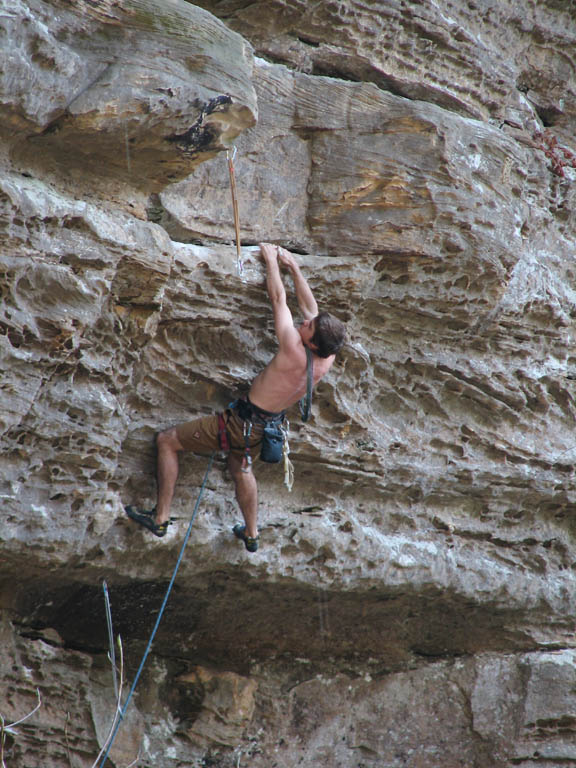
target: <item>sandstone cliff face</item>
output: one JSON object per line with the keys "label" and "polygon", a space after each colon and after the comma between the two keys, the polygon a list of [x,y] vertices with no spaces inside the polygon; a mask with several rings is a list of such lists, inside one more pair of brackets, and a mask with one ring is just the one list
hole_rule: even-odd
{"label": "sandstone cliff face", "polygon": [[[213,467],[179,575],[130,712],[111,753],[111,764],[149,766],[392,768],[565,766],[576,762],[574,403],[575,264],[574,260],[575,8],[562,0],[443,2],[185,2],[181,0],[13,0],[0,5],[1,392],[2,463],[0,716],[12,723],[43,701],[35,715],[5,736],[4,761],[23,768],[93,765],[113,717],[114,697],[101,583],[105,578],[131,681],[153,626],[201,485],[207,458],[183,456],[172,528],[165,540],[152,539],[124,518],[123,504],[155,502],[153,434],[168,426],[225,405],[275,353],[273,326],[255,243],[267,239],[295,249],[320,303],[349,323],[349,344],[315,395],[312,421],[305,426],[291,413],[291,446],[297,481],[289,494],[276,467],[258,465],[263,546],[250,557],[229,532],[239,515],[222,458]],[[225,148],[235,145],[244,267],[238,275]]]}

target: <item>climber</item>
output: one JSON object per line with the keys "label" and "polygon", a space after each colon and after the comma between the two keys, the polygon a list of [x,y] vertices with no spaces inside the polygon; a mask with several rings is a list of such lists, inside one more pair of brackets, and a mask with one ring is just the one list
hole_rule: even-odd
{"label": "climber", "polygon": [[[228,451],[227,465],[235,485],[236,497],[244,518],[245,525],[236,524],[233,529],[234,535],[243,541],[249,553],[258,550],[257,499],[257,484],[251,468],[250,448],[261,443],[266,425],[281,423],[286,410],[302,398],[307,386],[307,347],[312,351],[312,378],[314,385],[328,372],[345,338],[345,325],[327,312],[318,313],[316,300],[292,252],[264,242],[259,249],[266,266],[266,286],[273,310],[278,349],[275,356],[253,381],[247,397],[238,399],[223,413],[203,417],[160,432],[157,437],[157,470],[158,492],[156,509],[148,511],[126,506],[126,512],[130,518],[160,537],[165,536],[169,522],[170,507],[178,474],[178,454],[183,451],[207,453],[220,449]],[[280,272],[279,261],[292,275],[297,301],[304,319],[299,328],[295,328]]]}

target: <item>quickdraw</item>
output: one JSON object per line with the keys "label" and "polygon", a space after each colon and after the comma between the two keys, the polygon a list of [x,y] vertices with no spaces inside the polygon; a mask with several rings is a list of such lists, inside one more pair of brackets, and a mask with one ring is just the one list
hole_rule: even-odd
{"label": "quickdraw", "polygon": [[237,262],[237,271],[239,276],[241,277],[243,272],[243,266],[241,250],[239,214],[236,190],[236,183],[233,163],[237,151],[234,146],[232,155],[230,155],[230,151],[227,149],[227,155],[233,210],[236,240]]}

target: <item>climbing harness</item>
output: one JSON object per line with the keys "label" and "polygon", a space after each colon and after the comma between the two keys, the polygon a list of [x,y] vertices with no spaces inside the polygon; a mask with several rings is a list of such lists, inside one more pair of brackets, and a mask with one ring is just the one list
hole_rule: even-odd
{"label": "climbing harness", "polygon": [[239,417],[243,422],[243,431],[245,446],[242,468],[243,472],[249,472],[252,464],[250,439],[255,424],[262,426],[262,435],[260,455],[261,460],[268,463],[276,463],[282,460],[282,447],[285,433],[282,427],[285,417],[285,411],[275,413],[264,410],[250,402],[248,396],[238,399],[229,404],[228,408],[236,411]]}
{"label": "climbing harness", "polygon": [[236,147],[233,147],[233,152],[231,156],[230,150],[227,150],[227,155],[233,210],[236,240],[237,262],[237,271],[239,276],[241,277],[243,273],[243,265],[241,252],[239,214],[236,190],[236,185],[234,167],[234,161],[237,151]]}
{"label": "climbing harness", "polygon": [[210,457],[209,461],[186,534],[184,538],[174,570],[160,609],[152,632],[132,685],[128,694],[117,723],[111,735],[108,746],[101,762],[98,768],[103,768],[122,722],[148,656],[152,646],[153,641],[160,623],[179,568],[183,557],[186,546],[190,537],[192,528],[207,482],[210,471],[214,460],[215,452]]}
{"label": "climbing harness", "polygon": [[313,356],[311,350],[306,345],[307,367],[307,387],[306,396],[299,401],[301,416],[303,422],[306,422],[309,418],[311,410],[313,375]]}

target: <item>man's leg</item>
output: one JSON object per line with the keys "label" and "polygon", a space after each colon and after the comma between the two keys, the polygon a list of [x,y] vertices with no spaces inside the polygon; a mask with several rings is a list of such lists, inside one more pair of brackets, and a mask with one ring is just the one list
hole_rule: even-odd
{"label": "man's leg", "polygon": [[170,514],[170,508],[178,476],[179,464],[178,453],[184,449],[178,437],[176,428],[172,428],[159,433],[156,438],[157,452],[157,494],[156,523],[159,525],[169,520]]}
{"label": "man's leg", "polygon": [[134,506],[125,506],[128,517],[149,530],[157,536],[162,537],[166,534],[170,516],[170,509],[178,476],[179,464],[179,452],[186,451],[203,454],[212,452],[218,448],[218,415],[201,417],[161,432],[156,436],[157,458],[157,503],[155,511],[146,511]]}
{"label": "man's leg", "polygon": [[258,506],[258,498],[257,483],[251,468],[248,472],[242,472],[242,461],[243,457],[229,452],[228,459],[228,468],[234,482],[235,486],[236,497],[244,518],[246,526],[246,535],[251,538],[257,538],[258,534],[257,516]]}

